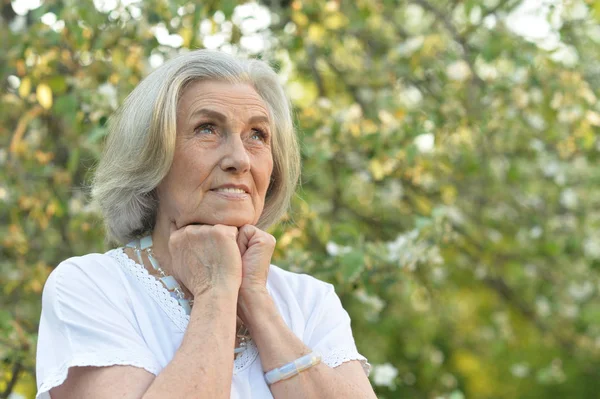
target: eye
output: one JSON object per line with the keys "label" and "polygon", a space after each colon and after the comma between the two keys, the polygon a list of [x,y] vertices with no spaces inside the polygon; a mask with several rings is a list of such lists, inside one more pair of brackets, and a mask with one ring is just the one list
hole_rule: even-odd
{"label": "eye", "polygon": [[194,129],[194,133],[202,135],[211,134],[216,134],[216,127],[214,124],[210,123],[203,123]]}
{"label": "eye", "polygon": [[263,130],[262,129],[254,128],[252,131],[251,139],[255,140],[259,140],[267,143],[269,135]]}

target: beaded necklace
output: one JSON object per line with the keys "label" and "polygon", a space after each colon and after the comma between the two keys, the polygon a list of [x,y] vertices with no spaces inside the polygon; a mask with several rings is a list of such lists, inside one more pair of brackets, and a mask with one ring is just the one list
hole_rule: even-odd
{"label": "beaded necklace", "polygon": [[[173,276],[167,275],[161,267],[153,253],[152,248],[153,242],[152,237],[149,235],[140,239],[136,239],[127,244],[125,247],[132,248],[138,260],[138,263],[143,266],[144,264],[142,253],[144,251],[153,268],[159,275],[158,279],[163,285],[174,299],[178,302],[188,316],[190,315],[194,300],[186,298],[185,294],[177,281]],[[247,349],[247,344],[250,338],[249,330],[240,319],[240,327],[236,335],[240,342],[239,347],[234,348],[234,354],[239,354]]]}

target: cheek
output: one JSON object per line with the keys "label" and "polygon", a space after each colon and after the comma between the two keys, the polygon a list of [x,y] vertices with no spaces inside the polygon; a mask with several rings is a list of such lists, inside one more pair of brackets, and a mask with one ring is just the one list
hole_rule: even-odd
{"label": "cheek", "polygon": [[270,184],[271,180],[271,177],[273,173],[273,161],[274,160],[270,159],[266,166],[264,173],[264,175],[262,178],[262,182],[264,192],[266,193]]}

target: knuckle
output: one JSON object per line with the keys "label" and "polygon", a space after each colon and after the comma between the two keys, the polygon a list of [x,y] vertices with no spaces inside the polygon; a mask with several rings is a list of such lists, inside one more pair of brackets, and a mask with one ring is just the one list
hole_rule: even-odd
{"label": "knuckle", "polygon": [[237,235],[237,228],[231,226],[219,225],[215,225],[212,230],[216,235],[225,238],[235,238]]}
{"label": "knuckle", "polygon": [[257,240],[258,242],[265,245],[269,245],[270,246],[275,245],[276,241],[275,237],[270,234],[266,233],[262,234],[257,238]]}
{"label": "knuckle", "polygon": [[241,233],[242,232],[249,233],[253,231],[255,228],[254,226],[250,225],[245,225],[240,228]]}
{"label": "knuckle", "polygon": [[178,230],[169,235],[168,244],[170,246],[178,246],[182,240],[182,239],[185,234],[182,230]]}

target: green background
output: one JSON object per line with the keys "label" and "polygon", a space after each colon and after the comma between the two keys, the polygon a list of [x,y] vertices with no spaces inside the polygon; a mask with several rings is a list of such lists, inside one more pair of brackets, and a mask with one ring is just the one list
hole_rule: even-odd
{"label": "green background", "polygon": [[[209,47],[265,59],[277,69],[294,104],[303,157],[302,183],[287,219],[271,230],[279,242],[273,262],[290,270],[306,272],[333,283],[351,315],[357,346],[374,366],[371,379],[380,398],[599,398],[600,354],[600,138],[600,1],[442,0],[271,1],[244,5],[232,0],[194,2],[152,0],[134,3],[75,1],[46,1],[29,12],[3,0],[0,21],[0,346],[0,398],[29,398],[35,395],[35,350],[42,287],[53,267],[70,256],[107,250],[97,210],[90,206],[85,189],[102,148],[107,118],[152,67],[186,49]],[[514,16],[528,4],[541,13],[537,18],[551,28],[535,42],[514,31],[534,24]]]}

